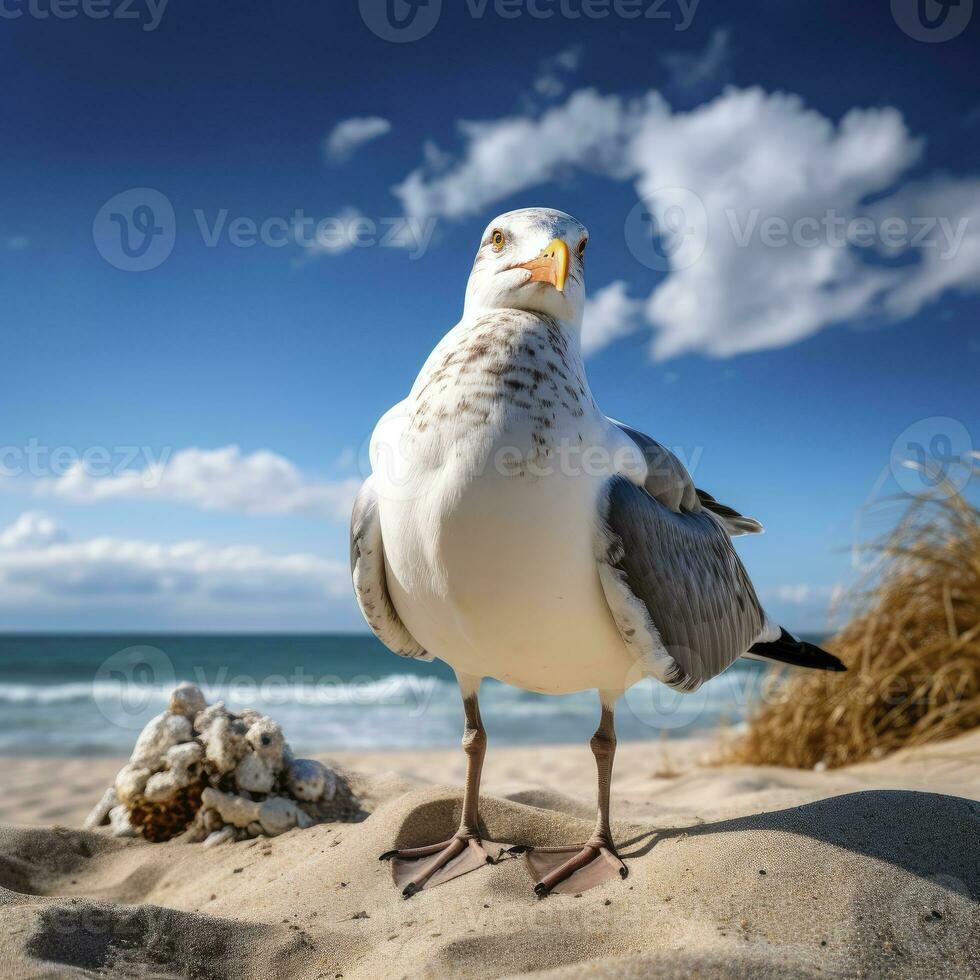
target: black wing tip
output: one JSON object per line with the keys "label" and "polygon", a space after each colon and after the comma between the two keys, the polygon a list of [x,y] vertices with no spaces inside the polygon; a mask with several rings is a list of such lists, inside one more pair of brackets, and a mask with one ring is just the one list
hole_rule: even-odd
{"label": "black wing tip", "polygon": [[847,668],[839,658],[818,646],[796,638],[781,627],[781,637],[776,641],[756,643],[749,651],[756,655],[774,661],[804,668],[836,672],[846,672]]}
{"label": "black wing tip", "polygon": [[826,651],[821,650],[826,659],[825,663],[818,668],[821,669],[834,672],[847,672],[848,669],[846,665],[836,657]]}
{"label": "black wing tip", "polygon": [[709,492],[696,488],[696,494],[701,505],[723,520],[732,534],[758,534],[764,531],[763,525],[755,519],[744,515],[733,508],[719,502]]}

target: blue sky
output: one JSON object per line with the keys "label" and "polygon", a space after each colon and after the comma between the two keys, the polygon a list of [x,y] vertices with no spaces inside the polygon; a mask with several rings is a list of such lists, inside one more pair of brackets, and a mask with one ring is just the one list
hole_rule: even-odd
{"label": "blue sky", "polygon": [[[767,606],[792,628],[822,629],[833,590],[854,579],[853,542],[886,524],[889,512],[861,510],[871,498],[914,486],[892,457],[917,445],[954,457],[980,441],[978,299],[980,276],[980,14],[927,40],[901,4],[696,3],[466,2],[394,7],[422,37],[399,44],[378,36],[385,2],[216,5],[182,0],[89,8],[3,0],[0,33],[2,203],[0,207],[0,331],[4,349],[0,412],[0,629],[363,629],[346,580],[346,511],[375,419],[405,394],[430,348],[456,321],[479,233],[497,212],[538,204],[570,211],[590,227],[588,372],[601,407],[676,449],[705,489],[766,523],[767,535],[738,544]],[[131,224],[126,255],[118,214]]]}

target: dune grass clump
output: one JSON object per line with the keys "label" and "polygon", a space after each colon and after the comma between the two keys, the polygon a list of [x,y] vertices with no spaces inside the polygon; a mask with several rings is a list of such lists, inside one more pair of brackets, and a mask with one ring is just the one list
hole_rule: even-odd
{"label": "dune grass clump", "polygon": [[855,616],[826,646],[846,664],[848,673],[788,671],[779,676],[741,734],[718,761],[722,763],[765,764],[799,768],[838,767],[883,756],[899,749],[944,740],[980,726],[980,511],[947,484],[938,493],[914,497],[894,531],[871,548],[876,553],[875,570],[854,595]]}

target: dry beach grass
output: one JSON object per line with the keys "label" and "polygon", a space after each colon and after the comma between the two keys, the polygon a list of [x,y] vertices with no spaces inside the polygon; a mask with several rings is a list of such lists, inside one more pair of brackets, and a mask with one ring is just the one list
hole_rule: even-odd
{"label": "dry beach grass", "polygon": [[858,597],[858,612],[838,635],[825,645],[849,667],[846,674],[789,672],[774,697],[768,698],[750,721],[747,732],[722,753],[721,762],[789,766],[803,768],[844,766],[905,748],[943,740],[980,727],[980,511],[947,485],[937,494],[915,498],[894,531],[876,547],[878,562]]}

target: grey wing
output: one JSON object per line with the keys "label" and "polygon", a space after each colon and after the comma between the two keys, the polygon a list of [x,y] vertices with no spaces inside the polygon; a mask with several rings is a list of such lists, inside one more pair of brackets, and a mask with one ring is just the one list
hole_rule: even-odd
{"label": "grey wing", "polygon": [[718,674],[746,652],[767,630],[766,620],[753,587],[720,521],[710,512],[676,513],[622,475],[609,480],[601,506],[601,527],[597,551],[601,582],[611,611],[624,641],[644,660],[648,671],[666,684],[690,692]]}
{"label": "grey wing", "polygon": [[732,508],[717,501],[710,493],[696,488],[692,478],[680,460],[669,450],[647,435],[617,420],[608,419],[631,438],[643,454],[647,464],[647,474],[644,485],[648,493],[673,512],[698,512],[705,508],[718,516],[731,536],[755,533],[760,533],[764,530],[762,524],[753,518],[744,516]]}
{"label": "grey wing", "polygon": [[354,504],[351,523],[350,552],[352,578],[357,602],[366,621],[380,641],[397,655],[430,661],[432,657],[411,635],[401,620],[393,604],[387,587],[385,562],[377,495],[369,479],[363,484]]}

